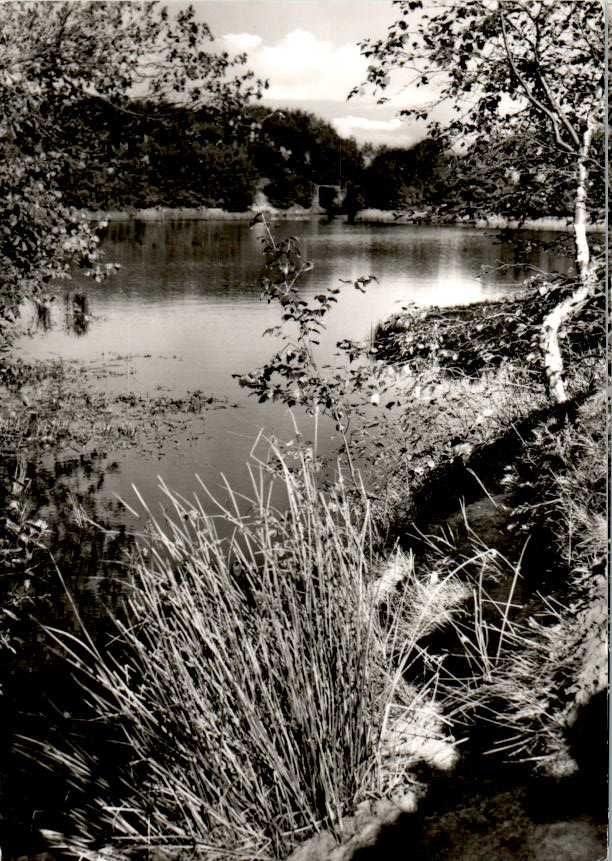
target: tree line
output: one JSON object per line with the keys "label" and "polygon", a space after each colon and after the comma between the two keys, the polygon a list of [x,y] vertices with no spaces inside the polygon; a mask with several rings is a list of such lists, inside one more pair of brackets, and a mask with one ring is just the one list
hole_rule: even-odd
{"label": "tree line", "polygon": [[[204,206],[244,212],[254,203],[257,190],[262,188],[271,205],[283,209],[296,205],[310,208],[316,185],[339,185],[346,193],[343,210],[350,214],[367,207],[389,210],[430,209],[441,213],[461,207],[464,212],[478,214],[484,200],[496,200],[498,213],[511,216],[566,215],[573,206],[567,185],[551,183],[536,155],[537,141],[522,141],[522,166],[512,157],[517,141],[480,141],[461,156],[444,147],[439,139],[430,136],[410,147],[360,147],[354,139],[342,139],[331,124],[304,110],[273,110],[259,104],[240,110],[134,102],[119,106],[94,96],[61,107],[55,122],[61,126],[66,145],[87,156],[64,161],[56,182],[64,203],[79,208],[105,210],[162,206]],[[324,209],[336,207],[332,197]]]}
{"label": "tree line", "polygon": [[65,163],[57,181],[65,203],[81,208],[102,209],[157,206],[211,206],[238,212],[250,208],[260,187],[271,204],[283,209],[297,204],[309,209],[316,185],[340,185],[347,190],[353,205],[391,209],[434,201],[447,158],[440,148],[426,140],[411,148],[360,148],[353,139],[342,139],[330,124],[303,110],[273,110],[257,104],[240,112],[172,105],[161,106],[136,101],[119,107],[94,96],[63,107],[58,119],[67,143],[88,156]]}

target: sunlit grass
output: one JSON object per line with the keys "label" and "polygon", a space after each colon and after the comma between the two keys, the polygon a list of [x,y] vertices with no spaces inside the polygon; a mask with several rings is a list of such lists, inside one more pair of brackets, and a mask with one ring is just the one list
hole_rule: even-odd
{"label": "sunlit grass", "polygon": [[[347,818],[361,802],[383,798],[401,800],[411,787],[410,766],[430,753],[445,768],[455,759],[430,689],[435,674],[419,689],[406,684],[404,674],[423,626],[432,622],[421,595],[419,613],[411,609],[412,559],[406,559],[391,591],[372,550],[373,531],[366,492],[352,486],[350,494],[342,482],[324,495],[317,486],[318,470],[308,449],[293,454],[291,462],[272,446],[269,461],[253,467],[250,500],[226,491],[230,502],[219,511],[230,537],[221,539],[215,521],[199,503],[186,502],[164,486],[168,516],[155,522],[132,565],[126,614],[117,622],[117,636],[108,648],[56,631],[52,632],[80,677],[96,723],[114,726],[126,754],[117,765],[122,792],[119,798],[93,777],[95,765],[78,746],[51,752],[51,762],[68,770],[72,781],[96,797],[100,822],[88,821],[84,811],[72,811],[73,835],[48,835],[84,858],[98,858],[101,845],[116,858],[145,847],[191,858],[280,858],[312,835],[329,830],[340,840],[347,835]],[[271,505],[273,485],[280,482],[286,496],[286,514]]]}

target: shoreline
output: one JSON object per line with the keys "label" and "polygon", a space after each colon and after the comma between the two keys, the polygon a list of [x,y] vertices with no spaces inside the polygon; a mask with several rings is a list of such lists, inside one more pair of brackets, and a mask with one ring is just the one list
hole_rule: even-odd
{"label": "shoreline", "polygon": [[[472,220],[467,217],[451,219],[433,219],[426,210],[403,214],[397,214],[393,211],[374,209],[364,209],[359,212],[355,218],[356,223],[389,224],[421,224],[429,226],[445,226],[452,225],[470,227],[478,229],[500,229],[543,231],[569,232],[573,230],[571,217],[543,216],[536,219],[527,219],[523,222],[503,216],[491,216],[487,218]],[[605,223],[600,223],[587,224],[587,232],[605,233]]]}
{"label": "shoreline", "polygon": [[307,221],[320,218],[324,213],[306,209],[297,205],[286,210],[279,210],[271,206],[258,207],[246,211],[232,212],[216,207],[151,207],[139,209],[109,210],[81,210],[80,214],[83,219],[89,221],[126,222],[134,221],[153,222],[158,222],[182,220],[188,221],[251,221],[257,214],[262,212],[272,218],[280,218],[284,220]]}
{"label": "shoreline", "polygon": [[[269,205],[235,213],[214,207],[152,207],[137,209],[111,210],[81,210],[80,215],[86,221],[126,222],[139,221],[144,222],[185,221],[251,221],[260,211],[271,218],[287,221],[304,221],[319,220],[325,216],[325,212],[305,208],[298,205],[282,210]],[[545,216],[535,219],[527,219],[522,224],[516,219],[510,219],[504,216],[494,216],[484,219],[471,220],[466,217],[444,220],[431,218],[429,213],[425,211],[398,214],[394,211],[367,208],[359,211],[355,218],[355,224],[413,225],[434,226],[460,226],[479,229],[571,232],[573,228],[570,217]],[[605,233],[605,223],[587,224],[587,233]],[[339,214],[331,217],[347,222],[347,214]]]}

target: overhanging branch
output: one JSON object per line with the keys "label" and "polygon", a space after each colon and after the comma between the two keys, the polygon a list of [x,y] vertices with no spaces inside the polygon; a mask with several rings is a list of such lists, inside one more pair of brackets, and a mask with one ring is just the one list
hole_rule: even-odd
{"label": "overhanging branch", "polygon": [[513,73],[524,91],[525,96],[531,103],[536,108],[547,116],[552,124],[553,130],[557,144],[566,151],[571,153],[575,153],[575,149],[562,139],[559,128],[559,117],[554,113],[542,102],[536,97],[519,71],[513,56],[508,45],[505,18],[500,8],[499,13],[505,52]]}

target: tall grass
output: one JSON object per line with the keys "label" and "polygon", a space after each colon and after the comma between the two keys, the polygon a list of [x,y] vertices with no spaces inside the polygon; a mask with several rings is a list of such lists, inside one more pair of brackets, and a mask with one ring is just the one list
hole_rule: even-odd
{"label": "tall grass", "polygon": [[515,733],[515,753],[529,756],[543,769],[560,777],[577,769],[566,743],[567,731],[576,721],[582,708],[597,694],[606,691],[608,684],[608,602],[606,506],[605,407],[604,392],[600,391],[579,407],[575,420],[553,434],[546,426],[539,429],[528,456],[538,501],[532,508],[525,505],[527,526],[540,528],[540,535],[548,535],[556,563],[557,582],[551,595],[546,597],[542,611],[522,630],[520,649],[509,655],[505,668],[490,687],[489,696],[504,697],[509,703],[503,719]]}
{"label": "tall grass", "polygon": [[[492,737],[490,753],[501,754],[510,761],[527,762],[557,778],[577,771],[567,735],[592,697],[606,690],[608,679],[608,585],[606,575],[606,463],[604,445],[604,397],[601,391],[578,407],[575,418],[558,427],[542,421],[535,429],[511,484],[506,525],[516,531],[516,543],[509,558],[483,542],[465,521],[470,546],[460,567],[452,539],[431,539],[427,564],[436,567],[440,577],[459,574],[473,587],[467,613],[450,616],[448,629],[455,631],[455,644],[449,634],[446,643],[459,659],[448,667],[441,663],[437,698],[456,727],[476,721]],[[534,556],[524,572],[527,546],[537,540],[546,557]],[[540,568],[550,568],[549,583],[539,584]],[[535,589],[547,587],[546,595]],[[436,661],[430,653],[424,660]]]}
{"label": "tall grass", "polygon": [[[96,720],[115,727],[128,754],[118,766],[123,792],[119,800],[98,781],[99,829],[75,811],[72,818],[78,834],[66,838],[65,845],[82,858],[99,858],[102,845],[114,857],[131,856],[136,849],[159,849],[192,858],[280,858],[310,836],[327,829],[342,839],[348,814],[363,800],[406,792],[408,759],[400,747],[415,730],[415,712],[432,698],[403,684],[402,669],[419,634],[406,635],[402,601],[386,601],[386,613],[380,613],[369,506],[363,489],[347,491],[342,482],[326,495],[317,488],[318,468],[307,450],[296,454],[291,464],[273,447],[271,462],[252,468],[252,499],[239,498],[227,487],[229,504],[218,508],[230,538],[220,538],[215,521],[199,502],[189,503],[164,487],[169,510],[162,522],[155,521],[132,566],[126,612],[110,647],[103,650],[86,635],[83,640],[52,631],[80,675]],[[50,754],[80,786],[92,781],[94,767],[83,750]],[[283,514],[271,505],[273,486],[280,481],[286,495],[287,511]]]}

